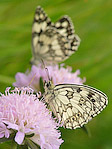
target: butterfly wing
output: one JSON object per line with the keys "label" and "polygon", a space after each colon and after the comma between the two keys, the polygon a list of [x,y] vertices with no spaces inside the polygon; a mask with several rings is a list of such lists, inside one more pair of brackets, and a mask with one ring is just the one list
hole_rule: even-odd
{"label": "butterfly wing", "polygon": [[88,86],[84,85],[67,84],[64,84],[60,85],[56,85],[52,93],[51,100],[49,95],[49,105],[54,114],[57,118],[59,120],[62,122],[64,127],[67,128],[73,129],[82,127],[85,124],[102,111],[106,106],[108,102],[107,97],[105,94],[98,90]]}
{"label": "butterfly wing", "polygon": [[74,30],[73,25],[69,17],[65,16],[63,17],[58,21],[54,24],[55,23],[51,23],[50,19],[41,7],[39,7],[41,6],[37,7],[34,18],[34,20],[32,28],[32,45],[33,57],[31,61],[32,64],[38,64],[39,60],[42,59],[48,63],[55,63],[60,62],[66,59],[77,50],[78,46],[79,46],[80,40],[78,36],[74,34]]}
{"label": "butterfly wing", "polygon": [[72,22],[69,16],[64,16],[58,20],[55,24],[55,26],[58,30],[59,33],[65,36],[69,39],[72,39],[74,35],[74,27]]}
{"label": "butterfly wing", "polygon": [[[32,51],[33,57],[31,61],[31,63],[35,64],[38,63],[38,58],[39,58],[38,54],[40,50],[43,50],[43,48],[41,49],[42,42],[41,44],[40,37],[41,33],[42,33],[47,30],[45,29],[52,24],[50,19],[44,11],[39,5],[36,9],[36,10],[33,23],[32,30]],[[43,40],[44,42],[44,39]]]}
{"label": "butterfly wing", "polygon": [[65,51],[66,55],[69,56],[75,52],[78,48],[80,44],[80,38],[75,33],[74,27],[71,19],[69,16],[64,16],[58,20],[55,24],[55,27],[59,30],[57,31],[68,39],[70,44],[70,48],[66,50]]}
{"label": "butterfly wing", "polygon": [[37,52],[39,53],[34,56],[38,55],[38,59],[41,58],[45,60],[45,61],[52,62],[59,62],[63,60],[61,59],[64,59],[66,55],[65,50],[66,49],[70,48],[70,44],[66,38],[60,34],[58,33],[57,29],[56,29],[53,27],[47,27],[45,31],[42,33],[41,34],[39,37],[38,44],[36,45],[36,49],[41,49]]}

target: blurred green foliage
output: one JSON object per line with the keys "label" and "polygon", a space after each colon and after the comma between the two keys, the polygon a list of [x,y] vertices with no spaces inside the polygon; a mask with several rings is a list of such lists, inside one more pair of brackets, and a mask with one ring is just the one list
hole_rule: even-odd
{"label": "blurred green foliage", "polygon": [[[66,65],[72,66],[73,70],[80,69],[81,73],[81,77],[85,76],[87,80],[86,83],[97,88],[102,90],[108,95],[109,99],[109,104],[105,110],[90,122],[86,125],[91,132],[91,138],[81,129],[71,130],[67,130],[60,128],[62,133],[62,137],[65,141],[61,147],[63,149],[98,149],[112,149],[112,92],[112,17],[112,0],[55,0],[57,1],[49,0],[0,0],[0,91],[3,92],[7,86],[12,86],[12,84],[15,80],[14,77],[17,72],[25,72],[30,66],[29,61],[32,55],[31,52],[31,31],[33,18],[36,6],[41,5],[52,20],[52,21],[56,21],[60,17],[66,14],[70,16],[74,23],[76,32],[81,39],[81,44],[78,51],[74,54],[67,60],[65,62]],[[7,142],[5,145],[3,144],[0,145],[0,149],[6,148],[10,148]]]}

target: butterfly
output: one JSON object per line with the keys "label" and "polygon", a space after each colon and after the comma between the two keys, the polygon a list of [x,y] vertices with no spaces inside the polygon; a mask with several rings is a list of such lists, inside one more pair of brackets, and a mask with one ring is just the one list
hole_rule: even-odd
{"label": "butterfly", "polygon": [[71,20],[68,16],[64,16],[61,18],[55,23],[51,22],[50,18],[47,15],[44,11],[40,6],[37,6],[35,14],[32,29],[32,52],[33,56],[31,60],[31,63],[34,64],[38,64],[40,60],[41,59],[42,59],[49,64],[53,63],[57,63],[65,60],[77,50],[80,43],[80,37],[79,39],[78,35],[74,34],[74,28],[73,24]]}
{"label": "butterfly", "polygon": [[46,81],[44,85],[45,91],[44,98],[49,107],[55,116],[57,120],[58,120],[62,123],[64,128],[74,129],[82,127],[84,124],[88,123],[91,119],[97,115],[106,107],[108,103],[108,99],[106,95],[102,92],[92,87],[86,85],[68,84],[59,84],[55,86],[53,84],[51,80],[47,82]]}

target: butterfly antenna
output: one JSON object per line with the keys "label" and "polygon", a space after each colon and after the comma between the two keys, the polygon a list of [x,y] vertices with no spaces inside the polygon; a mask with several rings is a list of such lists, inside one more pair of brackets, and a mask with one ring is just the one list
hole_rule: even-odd
{"label": "butterfly antenna", "polygon": [[44,69],[45,67],[46,69],[45,64],[43,60],[42,58],[41,60],[42,64],[44,67]]}
{"label": "butterfly antenna", "polygon": [[48,68],[45,68],[48,78],[49,82],[51,80],[50,77],[49,73]]}
{"label": "butterfly antenna", "polygon": [[43,60],[44,59],[41,59],[42,63],[47,74],[48,80],[50,81],[51,80],[50,77],[49,73],[48,68],[46,68],[45,64]]}
{"label": "butterfly antenna", "polygon": [[36,72],[28,85],[29,86],[30,86],[36,75]]}

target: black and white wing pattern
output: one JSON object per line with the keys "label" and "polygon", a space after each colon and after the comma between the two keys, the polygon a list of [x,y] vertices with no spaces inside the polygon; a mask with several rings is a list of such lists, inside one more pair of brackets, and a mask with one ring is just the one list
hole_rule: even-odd
{"label": "black and white wing pattern", "polygon": [[46,83],[45,84],[45,97],[44,95],[45,100],[48,104],[50,108],[58,120],[62,122],[64,128],[74,129],[82,127],[84,124],[88,123],[91,119],[97,115],[106,107],[108,103],[108,99],[106,95],[102,92],[96,89],[89,86],[84,85],[68,84],[60,84],[53,87],[52,83],[50,82]]}
{"label": "black and white wing pattern", "polygon": [[72,21],[69,16],[63,16],[62,18],[55,23],[55,27],[59,30],[57,31],[64,36],[69,40],[70,44],[70,49],[66,51],[65,49],[66,55],[70,56],[69,55],[73,54],[73,52],[75,52],[78,48],[78,47],[80,44],[80,38],[75,33],[74,27]]}
{"label": "black and white wing pattern", "polygon": [[80,38],[75,34],[74,33],[74,28],[71,19],[67,16],[62,17],[60,20],[55,23],[52,23],[50,19],[44,11],[40,6],[38,6],[35,13],[34,20],[32,28],[32,48],[33,56],[31,62],[33,64],[38,64],[39,60],[42,59],[48,63],[57,63],[63,61],[76,51],[80,43]]}

